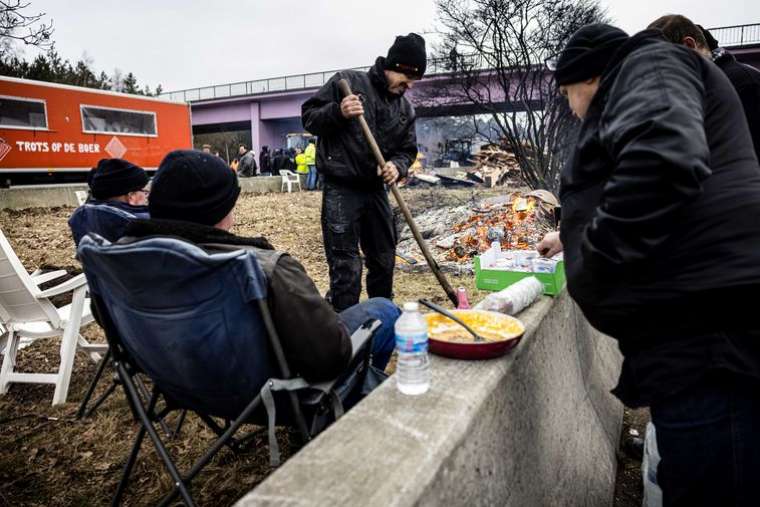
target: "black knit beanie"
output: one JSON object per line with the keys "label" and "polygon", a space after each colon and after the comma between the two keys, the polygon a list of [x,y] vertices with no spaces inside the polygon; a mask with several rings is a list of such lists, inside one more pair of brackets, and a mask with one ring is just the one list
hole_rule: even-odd
{"label": "black knit beanie", "polygon": [[394,43],[389,50],[385,62],[385,70],[395,71],[420,78],[424,75],[426,68],[426,63],[427,57],[426,53],[425,40],[419,35],[415,33],[410,33],[405,36],[397,36]]}
{"label": "black knit beanie", "polygon": [[557,62],[554,76],[558,85],[565,85],[584,81],[601,75],[616,51],[630,37],[623,31],[608,24],[590,24],[582,27],[574,33],[561,53]]}
{"label": "black knit beanie", "polygon": [[702,32],[707,43],[709,50],[713,51],[719,47],[719,42],[715,38],[710,32],[710,31],[704,28],[700,25],[696,25]]}
{"label": "black knit beanie", "polygon": [[211,154],[192,150],[177,150],[169,153],[162,161],[152,183],[149,205],[151,218],[179,220],[212,226],[220,222],[233,208],[240,193],[236,174],[218,157]]}
{"label": "black knit beanie", "polygon": [[88,183],[93,197],[98,200],[103,200],[118,196],[126,195],[130,192],[136,191],[144,188],[147,184],[149,179],[146,173],[142,168],[122,159],[103,159],[98,162],[97,167],[92,169],[88,177]]}

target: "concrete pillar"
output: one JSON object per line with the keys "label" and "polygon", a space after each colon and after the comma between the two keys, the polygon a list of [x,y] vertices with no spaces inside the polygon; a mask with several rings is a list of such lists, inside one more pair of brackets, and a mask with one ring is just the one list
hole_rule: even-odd
{"label": "concrete pillar", "polygon": [[250,102],[251,133],[252,145],[251,147],[258,158],[262,144],[261,141],[261,130],[260,107],[259,102]]}

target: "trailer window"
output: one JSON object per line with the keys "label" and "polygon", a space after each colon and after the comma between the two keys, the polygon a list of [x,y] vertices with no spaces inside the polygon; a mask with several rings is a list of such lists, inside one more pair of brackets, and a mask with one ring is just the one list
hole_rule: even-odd
{"label": "trailer window", "polygon": [[81,110],[83,129],[84,133],[113,133],[139,135],[155,136],[157,134],[155,113],[88,106],[82,105]]}
{"label": "trailer window", "polygon": [[39,129],[47,129],[47,120],[46,115],[45,102],[41,101],[0,96],[0,127]]}

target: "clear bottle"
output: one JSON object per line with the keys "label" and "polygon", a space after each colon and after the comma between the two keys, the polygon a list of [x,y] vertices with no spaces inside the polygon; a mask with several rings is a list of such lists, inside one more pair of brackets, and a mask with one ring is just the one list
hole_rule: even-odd
{"label": "clear bottle", "polygon": [[417,302],[408,302],[403,305],[403,312],[395,324],[396,347],[398,354],[396,371],[395,375],[399,391],[404,394],[411,395],[423,394],[429,389],[430,383],[430,367],[429,369],[427,322],[420,312]]}

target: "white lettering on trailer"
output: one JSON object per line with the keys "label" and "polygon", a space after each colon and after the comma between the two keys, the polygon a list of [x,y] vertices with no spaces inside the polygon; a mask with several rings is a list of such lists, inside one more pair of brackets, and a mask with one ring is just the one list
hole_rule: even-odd
{"label": "white lettering on trailer", "polygon": [[51,151],[55,153],[63,152],[66,153],[100,153],[101,149],[99,143],[70,143],[54,142],[52,143],[36,141],[16,141],[17,147],[19,151],[29,153],[46,153]]}
{"label": "white lettering on trailer", "polygon": [[99,145],[97,144],[91,144],[93,143],[87,144],[79,143],[78,146],[79,153],[99,153]]}
{"label": "white lettering on trailer", "polygon": [[35,142],[21,141],[17,141],[17,144],[19,151],[26,152],[46,152],[51,151],[47,142]]}

